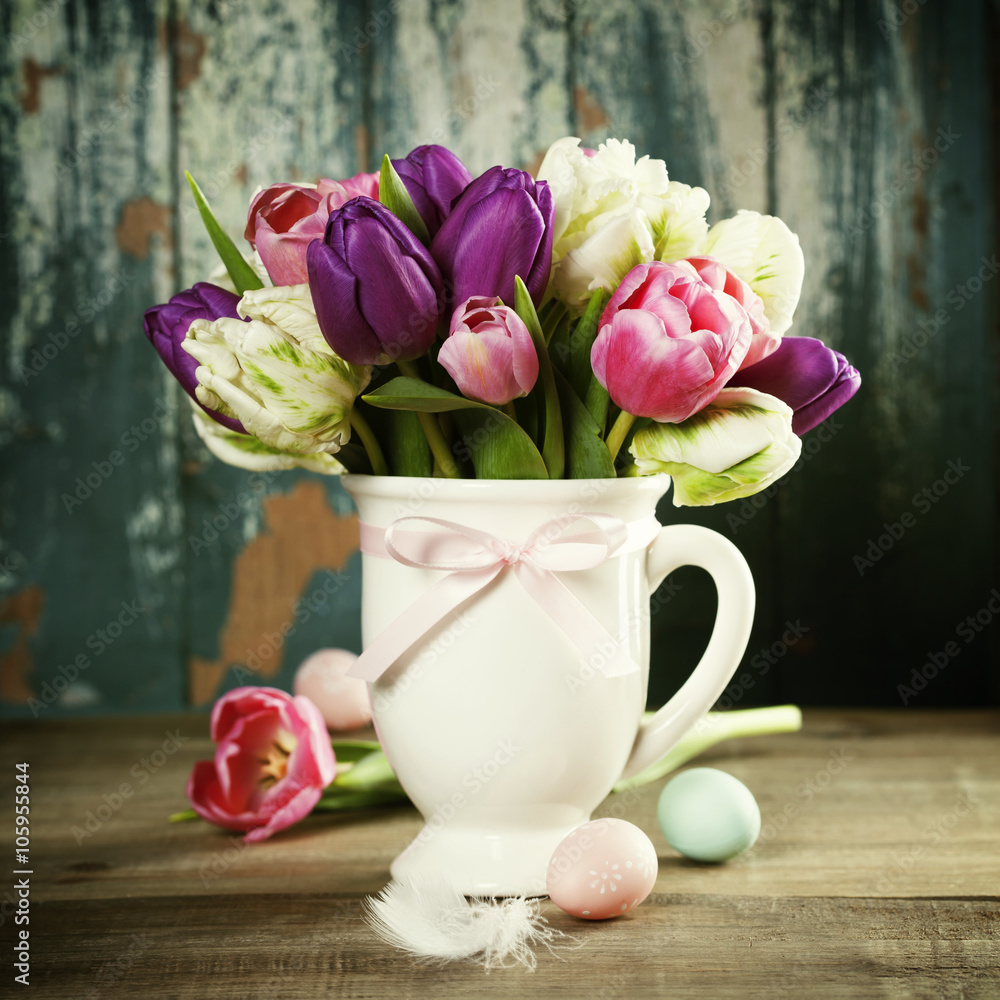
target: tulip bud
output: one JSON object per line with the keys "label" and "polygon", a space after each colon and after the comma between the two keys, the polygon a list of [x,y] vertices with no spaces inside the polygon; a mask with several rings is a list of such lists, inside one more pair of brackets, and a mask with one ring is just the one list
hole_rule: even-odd
{"label": "tulip bud", "polygon": [[337,355],[357,366],[416,359],[434,342],[440,316],[443,287],[442,277],[430,253],[394,214],[371,198],[357,197],[332,213],[323,240],[314,240],[308,251],[309,284],[321,332]]}
{"label": "tulip bud", "polygon": [[453,203],[472,180],[471,175],[459,158],[449,150],[439,145],[423,145],[412,150],[405,158],[392,160],[392,164],[406,188],[431,237],[435,235],[451,211]]}
{"label": "tulip bud", "polygon": [[213,284],[202,282],[172,297],[168,303],[152,307],[144,313],[144,331],[164,363],[192,399],[215,420],[232,431],[244,432],[243,426],[224,405],[212,409],[199,401],[196,394],[198,383],[196,375],[197,361],[183,349],[182,345],[192,323],[198,319],[212,321],[225,316],[237,321],[239,296]]}
{"label": "tulip bud", "polygon": [[741,388],[727,388],[720,391],[712,403],[681,423],[655,423],[642,428],[634,436],[630,448],[640,475],[667,473],[673,478],[673,502],[675,506],[703,506],[746,497],[761,491],[789,471],[801,453],[801,441],[792,430],[792,410],[780,400],[764,393]]}
{"label": "tulip bud", "polygon": [[431,251],[452,291],[452,301],[461,303],[472,297],[500,297],[506,304],[514,301],[516,276],[520,275],[536,305],[540,302],[549,278],[552,242],[553,201],[547,183],[535,181],[523,171],[495,166],[470,183],[458,199],[431,244]]}
{"label": "tulip bud", "polygon": [[528,329],[513,308],[501,305],[498,298],[472,297],[455,311],[449,336],[439,351],[438,360],[455,381],[462,394],[469,398],[494,405],[502,405],[527,394],[533,388],[539,373],[538,357]]}
{"label": "tulip bud", "polygon": [[731,378],[746,354],[753,333],[745,310],[730,296],[706,283],[691,264],[655,262],[636,266],[617,289],[601,317],[599,332],[591,350],[591,363],[598,381],[606,388],[615,404],[628,414],[679,423],[709,403]]}
{"label": "tulip bud", "polygon": [[792,426],[795,433],[801,435],[818,425],[853,396],[861,385],[861,376],[842,354],[829,348],[816,338],[788,337],[782,339],[778,348],[770,356],[750,367],[745,367],[732,379],[742,387],[757,390],[783,400],[794,412]]}

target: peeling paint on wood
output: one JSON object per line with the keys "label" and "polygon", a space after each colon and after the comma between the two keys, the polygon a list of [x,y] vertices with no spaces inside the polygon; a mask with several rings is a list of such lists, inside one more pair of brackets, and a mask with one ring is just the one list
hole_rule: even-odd
{"label": "peeling paint on wood", "polygon": [[45,594],[38,586],[29,586],[12,594],[0,603],[0,626],[12,626],[17,629],[13,642],[0,658],[0,698],[10,702],[26,704],[34,693],[31,682],[34,664],[29,642],[37,633],[45,604]]}
{"label": "peeling paint on wood", "polygon": [[289,495],[273,494],[263,502],[264,525],[233,561],[233,586],[219,640],[219,656],[211,660],[194,655],[189,662],[189,681],[192,704],[205,704],[215,697],[229,667],[243,667],[243,683],[258,683],[275,676],[282,664],[287,639],[299,622],[296,607],[313,575],[319,570],[330,571],[328,595],[335,595],[342,585],[338,577],[352,554],[359,548],[357,515],[341,516],[331,510],[321,483],[300,481]]}

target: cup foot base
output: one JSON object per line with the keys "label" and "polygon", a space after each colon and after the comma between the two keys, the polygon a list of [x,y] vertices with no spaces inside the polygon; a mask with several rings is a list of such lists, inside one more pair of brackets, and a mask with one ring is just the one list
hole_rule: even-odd
{"label": "cup foot base", "polygon": [[409,876],[432,878],[445,877],[466,896],[546,896],[545,876],[554,851],[564,837],[583,822],[586,818],[567,826],[526,831],[485,832],[473,829],[425,827],[409,846],[391,863],[390,872],[397,879]]}

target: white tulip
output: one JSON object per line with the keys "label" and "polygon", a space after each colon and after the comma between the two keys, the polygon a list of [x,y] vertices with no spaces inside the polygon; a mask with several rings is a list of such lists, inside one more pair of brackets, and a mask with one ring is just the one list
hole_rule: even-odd
{"label": "white tulip", "polygon": [[741,209],[734,217],[721,221],[709,229],[701,253],[715,258],[750,285],[751,289],[761,298],[772,334],[781,335],[791,327],[793,314],[799,300],[804,274],[804,260],[798,238],[779,218]]}
{"label": "white tulip", "polygon": [[679,424],[653,423],[636,432],[629,450],[636,460],[639,475],[666,473],[673,477],[673,502],[675,506],[711,505],[753,495],[781,477],[795,464],[801,452],[801,441],[792,430],[792,409],[779,399],[751,388],[722,389],[713,402]]}
{"label": "white tulip", "polygon": [[350,437],[349,420],[354,401],[370,380],[371,368],[348,364],[332,352],[319,330],[307,284],[262,289],[245,294],[238,308],[249,321],[224,317],[213,321],[199,319],[192,323],[182,347],[198,360],[196,396],[205,406],[235,415],[250,435],[278,453],[310,454],[337,451]]}

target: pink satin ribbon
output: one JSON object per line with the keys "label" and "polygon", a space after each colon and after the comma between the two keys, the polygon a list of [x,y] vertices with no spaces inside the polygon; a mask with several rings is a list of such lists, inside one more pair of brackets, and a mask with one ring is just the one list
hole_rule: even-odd
{"label": "pink satin ribbon", "polygon": [[[564,515],[549,520],[536,529],[523,545],[516,545],[485,532],[443,519],[415,516],[401,517],[384,529],[361,523],[361,550],[366,554],[390,558],[407,566],[448,572],[376,637],[349,671],[347,675],[374,682],[443,618],[506,571],[511,573],[586,657],[601,649],[594,667],[607,676],[619,676],[640,670],[638,665],[555,574],[598,567],[624,544],[630,530],[624,521],[612,515],[590,512]],[[566,534],[567,528],[588,521],[594,530]],[[439,527],[440,531],[416,530],[410,526],[414,521]]]}

